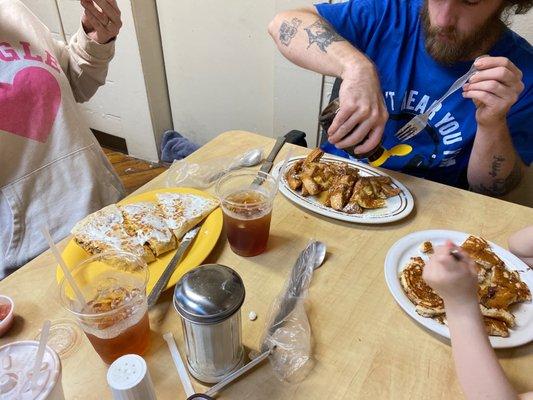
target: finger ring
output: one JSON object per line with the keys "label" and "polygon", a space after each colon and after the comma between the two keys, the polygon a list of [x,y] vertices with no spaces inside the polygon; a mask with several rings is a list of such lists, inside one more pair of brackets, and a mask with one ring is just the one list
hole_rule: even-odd
{"label": "finger ring", "polygon": [[106,28],[110,26],[112,22],[111,18],[110,20],[109,18],[108,20],[105,26],[106,26]]}

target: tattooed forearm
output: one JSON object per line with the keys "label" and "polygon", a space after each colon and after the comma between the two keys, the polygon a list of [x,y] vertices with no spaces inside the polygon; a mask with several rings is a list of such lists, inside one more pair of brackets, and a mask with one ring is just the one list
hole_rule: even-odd
{"label": "tattooed forearm", "polygon": [[308,49],[315,42],[319,48],[323,52],[327,52],[327,47],[334,42],[344,41],[344,39],[335,32],[330,25],[325,22],[321,20],[317,20],[316,22],[304,29],[307,33],[309,40],[309,44]]}
{"label": "tattooed forearm", "polygon": [[493,178],[491,183],[487,185],[481,183],[476,185],[472,185],[471,189],[476,192],[483,194],[495,196],[501,196],[507,193],[517,186],[521,179],[522,175],[522,171],[520,158],[516,156],[515,163],[512,170],[506,178],[496,178],[501,170],[502,164],[506,161],[506,157],[495,155],[491,165],[491,170],[488,174]]}
{"label": "tattooed forearm", "polygon": [[279,40],[283,45],[288,46],[293,38],[294,38],[297,32],[299,26],[301,25],[302,21],[297,18],[293,18],[291,22],[283,21],[280,27],[279,34]]}
{"label": "tattooed forearm", "polygon": [[491,166],[491,172],[490,170],[489,174],[491,177],[496,178],[501,170],[502,163],[505,162],[505,158],[502,156],[497,155],[493,157],[493,162]]}

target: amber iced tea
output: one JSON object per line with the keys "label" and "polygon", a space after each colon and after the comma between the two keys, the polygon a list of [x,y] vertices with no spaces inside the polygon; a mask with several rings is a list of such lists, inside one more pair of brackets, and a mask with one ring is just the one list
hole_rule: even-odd
{"label": "amber iced tea", "polygon": [[224,212],[224,219],[228,240],[232,249],[236,254],[247,257],[258,255],[265,251],[269,236],[271,216],[271,207],[264,194],[256,191],[246,190],[247,191],[237,192],[228,196],[227,200],[231,201],[231,203]]}
{"label": "amber iced tea", "polygon": [[227,237],[231,248],[236,254],[247,257],[258,255],[266,250],[269,234],[273,200],[277,190],[277,182],[271,175],[261,172],[227,173],[217,184],[217,194],[221,201]]}
{"label": "amber iced tea", "polygon": [[149,344],[149,326],[146,297],[146,284],[148,276],[147,267],[145,263],[137,257],[128,253],[119,253],[114,252],[100,254],[89,259],[73,270],[73,276],[88,304],[80,305],[71,292],[70,286],[63,281],[60,289],[63,305],[74,314],[92,345],[103,361],[109,364],[121,356],[127,354],[143,354],[147,351]]}

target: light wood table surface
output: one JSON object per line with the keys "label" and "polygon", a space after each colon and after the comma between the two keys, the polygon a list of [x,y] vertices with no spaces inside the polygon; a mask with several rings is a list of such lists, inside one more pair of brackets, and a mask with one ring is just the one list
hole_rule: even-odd
{"label": "light wood table surface", "polygon": [[[309,293],[308,310],[313,334],[315,365],[309,376],[301,383],[294,385],[280,384],[266,362],[222,392],[220,399],[372,399],[454,399],[462,396],[454,371],[449,343],[428,332],[402,312],[387,289],[383,273],[385,256],[392,244],[410,232],[429,229],[451,229],[480,235],[506,248],[509,234],[533,222],[533,209],[397,173],[390,173],[409,188],[415,199],[415,209],[409,217],[399,222],[378,226],[350,224],[315,215],[293,204],[279,193],[275,200],[268,250],[263,254],[252,258],[242,258],[232,253],[223,234],[206,262],[218,262],[234,268],[243,278],[246,289],[246,298],[242,308],[243,341],[247,349],[257,349],[270,305],[280,290],[295,260],[310,238],[324,241],[328,247],[328,256],[324,265],[315,272]],[[12,330],[0,340],[0,345],[16,340],[34,339],[44,319],[58,320],[72,317],[60,307],[55,276],[55,262],[48,250],[0,283],[0,293],[10,295],[16,303],[16,323]],[[145,356],[159,399],[184,399],[184,394],[162,335],[172,330],[182,354],[184,350],[180,321],[170,304],[172,292],[168,290],[150,315],[152,333],[150,353]],[[106,367],[83,335],[81,345],[63,360],[63,386],[67,399],[110,399],[111,395],[106,382]],[[264,147],[267,155],[274,143],[272,139],[242,131],[232,131],[220,135],[189,157],[189,161],[202,161],[221,156],[234,156],[252,147]],[[533,343],[521,347],[496,352],[513,385],[520,391],[533,390]],[[135,193],[164,187],[165,177],[159,176]],[[252,322],[246,317],[253,309],[259,318]],[[310,150],[294,146],[293,156]],[[288,145],[278,155],[276,162],[284,159]],[[201,391],[204,386],[193,380],[196,389]]]}

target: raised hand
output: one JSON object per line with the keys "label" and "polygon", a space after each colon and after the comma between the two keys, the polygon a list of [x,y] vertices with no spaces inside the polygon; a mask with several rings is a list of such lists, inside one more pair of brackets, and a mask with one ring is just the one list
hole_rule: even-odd
{"label": "raised hand", "polygon": [[116,37],[118,34],[122,25],[121,17],[121,13],[117,5],[116,0],[81,0],[81,4],[84,9],[81,22],[85,31],[90,38],[98,43],[103,44],[107,43]]}
{"label": "raised hand", "polygon": [[492,125],[504,122],[508,112],[511,107],[517,100],[519,95],[524,89],[524,85],[522,82],[522,73],[508,58],[502,57],[495,57],[486,56],[477,59],[474,64],[479,71],[471,77],[468,83],[464,85],[463,97],[473,99],[477,109],[476,114],[476,119],[479,125]]}

